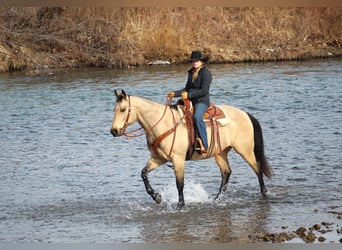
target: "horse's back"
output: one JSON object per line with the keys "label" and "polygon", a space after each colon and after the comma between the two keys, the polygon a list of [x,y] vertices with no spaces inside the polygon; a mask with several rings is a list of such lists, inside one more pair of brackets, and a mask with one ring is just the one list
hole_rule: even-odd
{"label": "horse's back", "polygon": [[227,141],[236,151],[240,151],[240,148],[247,146],[252,149],[254,146],[254,130],[253,125],[247,113],[240,109],[233,106],[227,105],[219,105],[224,111],[228,117],[228,121],[227,126],[221,128],[221,132],[223,132],[220,137],[224,137],[229,141]]}

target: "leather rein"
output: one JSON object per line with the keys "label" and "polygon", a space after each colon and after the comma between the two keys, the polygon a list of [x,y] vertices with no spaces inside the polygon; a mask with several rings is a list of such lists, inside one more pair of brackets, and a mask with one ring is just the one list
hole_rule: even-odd
{"label": "leather rein", "polygon": [[[157,137],[154,140],[150,145],[155,154],[156,153],[157,153],[158,146],[159,146],[163,139],[170,135],[170,134],[174,133],[172,144],[170,148],[169,154],[167,156],[170,160],[171,153],[174,145],[176,134],[176,129],[178,126],[182,121],[184,117],[183,115],[177,123],[175,120],[174,113],[172,112],[171,105],[171,101],[172,99],[167,96],[166,99],[165,107],[162,115],[158,121],[151,127],[143,132],[142,133],[134,134],[144,128],[142,127],[141,127],[132,131],[126,132],[123,133],[123,135],[129,138],[136,138],[144,135],[147,134],[153,130],[161,121],[164,117],[166,113],[168,107],[169,107],[173,116],[174,125],[173,127]],[[128,96],[128,103],[129,101],[128,112],[127,117],[126,117],[123,129],[124,131],[127,129],[131,111],[131,103],[130,96]]]}

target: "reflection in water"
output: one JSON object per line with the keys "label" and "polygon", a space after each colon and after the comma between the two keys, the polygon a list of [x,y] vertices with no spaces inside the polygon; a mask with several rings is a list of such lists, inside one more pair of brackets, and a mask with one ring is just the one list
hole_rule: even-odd
{"label": "reflection in water", "polygon": [[148,213],[141,215],[137,218],[133,218],[133,221],[139,224],[142,223],[141,236],[148,242],[236,242],[248,240],[248,235],[258,232],[263,232],[267,231],[267,222],[271,207],[268,201],[254,197],[254,201],[243,204],[237,204],[233,205],[220,201],[217,203],[195,204],[187,205],[185,209],[181,211],[170,210],[168,211],[163,210],[162,214]]}

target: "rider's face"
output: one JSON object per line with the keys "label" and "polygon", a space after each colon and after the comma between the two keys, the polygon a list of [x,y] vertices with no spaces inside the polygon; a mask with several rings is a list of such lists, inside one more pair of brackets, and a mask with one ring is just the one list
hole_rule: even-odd
{"label": "rider's face", "polygon": [[202,65],[202,61],[198,60],[199,61],[192,61],[192,67],[196,69],[197,68],[201,66]]}

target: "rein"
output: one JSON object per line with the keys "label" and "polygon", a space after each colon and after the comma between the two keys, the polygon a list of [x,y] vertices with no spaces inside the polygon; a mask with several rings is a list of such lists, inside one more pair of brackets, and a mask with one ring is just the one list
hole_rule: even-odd
{"label": "rein", "polygon": [[[139,134],[131,135],[139,131],[144,128],[141,127],[132,131],[126,132],[123,133],[123,135],[129,138],[136,138],[144,135],[152,131],[161,121],[164,117],[166,113],[167,108],[169,107],[171,103],[171,100],[167,95],[166,99],[165,108],[163,113],[160,119],[151,127],[143,132]],[[131,105],[130,96],[128,96],[129,102],[128,113],[125,122],[123,130],[124,128],[124,132],[128,126],[128,121],[130,116],[131,110]]]}
{"label": "rein", "polygon": [[[171,113],[172,113],[174,126],[173,127],[157,137],[154,141],[150,143],[151,149],[156,153],[159,146],[163,139],[165,139],[165,138],[173,133],[173,137],[171,146],[169,152],[167,156],[170,160],[171,158],[171,154],[173,149],[176,136],[176,129],[181,123],[184,117],[182,117],[177,123],[175,120],[174,114],[171,110]],[[135,130],[128,132],[124,132],[123,135],[129,138],[134,138],[139,137],[148,133],[152,131],[161,121],[164,117],[166,113],[168,106],[171,109],[171,101],[172,99],[167,96],[166,99],[165,107],[162,115],[158,121],[151,127],[143,132],[139,134],[131,135],[137,132],[143,128],[141,127]],[[128,126],[128,122],[130,115],[131,109],[131,105],[130,98],[128,95],[129,101],[129,107],[127,116],[125,122],[124,127],[124,131]]]}

